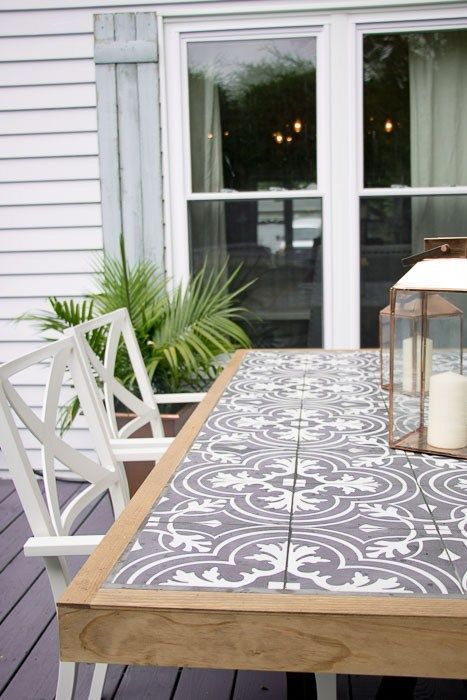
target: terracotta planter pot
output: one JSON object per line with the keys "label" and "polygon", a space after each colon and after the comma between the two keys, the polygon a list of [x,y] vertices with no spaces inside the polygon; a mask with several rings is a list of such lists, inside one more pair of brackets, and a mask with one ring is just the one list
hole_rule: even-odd
{"label": "terracotta planter pot", "polygon": [[[132,497],[155,466],[155,462],[151,461],[137,461],[135,462],[124,462],[125,469],[129,487],[130,497]],[[175,437],[193,412],[197,406],[197,403],[182,405],[176,414],[161,414],[165,437]],[[134,432],[132,437],[139,438],[149,438],[153,436],[149,425],[146,425]],[[125,425],[129,420],[134,419],[134,413],[117,413],[117,424],[119,429]]]}

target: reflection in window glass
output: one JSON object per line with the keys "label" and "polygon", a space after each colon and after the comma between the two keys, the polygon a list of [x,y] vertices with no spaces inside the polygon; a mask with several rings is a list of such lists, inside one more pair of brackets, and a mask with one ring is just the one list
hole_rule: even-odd
{"label": "reflection in window glass", "polygon": [[466,125],[467,103],[467,29],[457,30],[395,34],[372,34],[364,37],[364,147],[365,187],[397,186],[447,186],[467,184],[467,130]]}
{"label": "reflection in window glass", "polygon": [[[379,346],[378,329],[378,312],[389,303],[389,289],[406,271],[401,264],[401,259],[424,249],[423,238],[442,236],[467,236],[467,195],[446,196],[388,197],[369,197],[361,199],[360,214],[361,248],[361,347],[375,347]],[[467,307],[464,293],[458,303],[464,305],[463,311],[467,319]],[[467,322],[464,326],[465,340],[467,344]]]}
{"label": "reflection in window glass", "polygon": [[320,347],[322,343],[322,231],[320,199],[277,200],[189,202],[189,228],[192,272],[196,272],[206,263],[210,269],[218,270],[227,258],[230,272],[241,263],[242,267],[235,284],[241,285],[250,280],[255,280],[252,286],[247,289],[241,301],[251,313],[251,322],[247,329],[256,347]]}
{"label": "reflection in window glass", "polygon": [[190,131],[192,170],[192,188],[194,192],[249,191],[275,189],[311,189],[316,187],[316,107],[315,86],[316,40],[312,38],[292,38],[199,42],[188,43]]}

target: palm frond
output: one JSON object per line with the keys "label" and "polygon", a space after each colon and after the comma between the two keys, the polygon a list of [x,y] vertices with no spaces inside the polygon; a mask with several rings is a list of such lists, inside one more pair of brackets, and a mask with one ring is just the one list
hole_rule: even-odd
{"label": "palm frond", "polygon": [[[159,357],[159,363],[165,360],[174,375],[195,373],[200,366],[204,369],[212,365],[218,355],[231,352],[237,348],[250,346],[249,338],[236,321],[245,312],[242,307],[233,305],[235,300],[251,283],[245,285],[232,292],[229,287],[241,268],[236,269],[231,275],[226,276],[226,262],[217,273],[208,272],[205,267],[194,277],[184,291],[179,286],[174,292],[167,307],[167,311],[164,321],[149,343],[154,348],[153,353]],[[153,357],[153,368],[158,368]]]}
{"label": "palm frond", "polygon": [[[123,237],[120,237],[120,257],[116,259],[106,256],[95,263],[96,291],[88,293],[83,301],[49,299],[50,309],[34,313],[28,313],[19,318],[31,321],[37,326],[46,339],[54,340],[71,327],[123,307],[128,310],[150,379],[156,390],[174,392],[187,389],[204,390],[223,368],[219,357],[231,352],[239,347],[250,347],[250,340],[238,321],[245,321],[245,310],[238,302],[239,297],[253,282],[242,284],[238,278],[241,266],[237,267],[231,275],[227,273],[227,260],[218,272],[208,271],[206,264],[191,280],[185,289],[178,285],[172,293],[168,293],[166,276],[150,261],[142,260],[130,265],[127,259]],[[117,354],[115,369],[116,377],[131,390],[135,388],[135,376],[125,347],[122,341]],[[87,340],[98,357],[103,360],[107,339],[107,328],[99,328],[87,333]],[[79,401],[75,397],[61,410],[60,425],[62,431],[70,426],[79,409]]]}

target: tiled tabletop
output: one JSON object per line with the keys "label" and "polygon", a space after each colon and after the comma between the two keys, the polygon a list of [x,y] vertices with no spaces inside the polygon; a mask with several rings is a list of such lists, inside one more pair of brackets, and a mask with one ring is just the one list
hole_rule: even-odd
{"label": "tiled tabletop", "polygon": [[145,522],[104,585],[108,588],[235,591],[402,595],[459,596],[467,594],[467,462],[428,455],[410,454],[388,449],[386,395],[379,387],[379,355],[375,352],[252,352],[248,353]]}

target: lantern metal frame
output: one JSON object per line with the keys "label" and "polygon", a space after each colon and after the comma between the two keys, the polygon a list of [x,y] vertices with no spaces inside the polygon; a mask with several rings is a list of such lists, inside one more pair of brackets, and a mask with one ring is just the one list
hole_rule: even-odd
{"label": "lantern metal frame", "polygon": [[[426,370],[427,325],[430,318],[427,312],[429,295],[439,295],[453,293],[467,293],[467,238],[457,238],[455,251],[439,257],[450,258],[464,258],[455,262],[451,268],[457,272],[450,278],[448,267],[444,263],[440,266],[444,271],[440,280],[440,284],[436,284],[436,274],[427,275],[431,281],[425,287],[418,284],[410,284],[406,277],[410,278],[410,274],[405,275],[390,290],[389,392],[389,447],[417,452],[429,453],[467,459],[467,445],[459,449],[443,448],[430,445],[427,441],[427,427],[425,423],[425,400],[428,393],[425,382]],[[419,398],[417,419],[418,427],[400,436],[395,436],[395,395],[396,317],[401,317],[395,312],[399,293],[411,293],[418,294],[421,302],[421,314],[417,316],[417,321],[420,325],[420,350],[412,345],[415,356],[411,366],[415,368],[416,384],[412,395]],[[464,344],[463,339],[464,325],[461,311],[447,300],[443,300],[461,313],[460,324],[460,353],[459,362],[460,374],[463,375],[463,364]],[[418,262],[416,266],[430,264],[423,271],[434,271],[437,260]],[[425,245],[430,244],[438,239],[425,239]],[[455,283],[459,278],[463,279],[459,285]],[[383,370],[381,366],[381,380],[383,381]],[[402,393],[410,395],[408,391]],[[450,239],[440,239],[445,241]]]}

